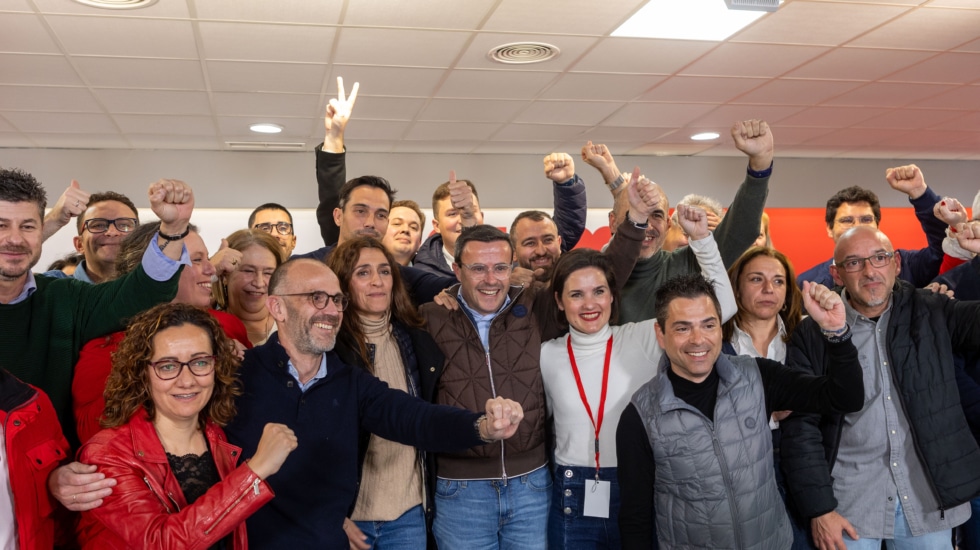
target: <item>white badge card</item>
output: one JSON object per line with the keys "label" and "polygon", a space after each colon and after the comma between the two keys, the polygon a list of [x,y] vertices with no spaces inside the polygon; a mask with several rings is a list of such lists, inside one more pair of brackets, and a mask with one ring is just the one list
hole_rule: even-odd
{"label": "white badge card", "polygon": [[594,479],[587,479],[585,482],[585,494],[583,515],[590,517],[609,518],[610,496],[610,482],[606,481],[598,481]]}

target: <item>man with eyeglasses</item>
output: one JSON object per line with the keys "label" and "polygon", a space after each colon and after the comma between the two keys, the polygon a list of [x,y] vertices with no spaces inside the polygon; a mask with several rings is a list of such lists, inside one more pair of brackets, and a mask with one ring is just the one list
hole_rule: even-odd
{"label": "man with eyeglasses", "polygon": [[[902,548],[951,548],[951,529],[970,518],[970,500],[980,494],[980,450],[970,432],[960,404],[952,353],[980,353],[980,302],[951,300],[944,294],[919,290],[899,276],[905,269],[901,251],[895,251],[889,239],[872,225],[862,225],[843,232],[838,239],[830,272],[842,290],[847,322],[862,365],[865,394],[863,409],[847,415],[792,415],[782,423],[781,459],[787,486],[803,518],[810,518],[814,541],[819,548],[880,548],[883,539]],[[823,375],[823,365],[814,359],[828,356],[825,335],[811,319],[805,319],[792,335],[787,359]]]}
{"label": "man with eyeglasses", "polygon": [[290,212],[282,205],[275,203],[266,203],[256,208],[251,214],[248,221],[248,228],[257,229],[270,234],[278,241],[284,252],[284,257],[289,258],[296,245],[296,237],[294,233],[293,219]]}
{"label": "man with eyeglasses", "polygon": [[[926,183],[921,170],[915,164],[886,169],[886,180],[892,188],[907,195],[927,239],[927,246],[919,250],[900,250],[901,266],[899,277],[919,288],[925,287],[937,276],[943,259],[942,243],[946,235],[947,223],[937,218],[933,211],[934,207],[941,199]],[[827,201],[825,218],[828,236],[836,243],[843,233],[856,226],[867,226],[877,229],[881,219],[881,211],[878,197],[873,191],[856,186],[851,186],[838,192]],[[832,288],[835,281],[829,269],[834,259],[829,259],[797,275],[797,283],[802,288],[803,281],[816,282]]]}
{"label": "man with eyeglasses", "polygon": [[364,370],[345,365],[332,350],[349,300],[341,291],[339,279],[323,262],[311,259],[293,259],[278,267],[269,283],[268,309],[279,327],[267,343],[247,351],[240,370],[243,392],[236,402],[238,415],[225,430],[230,442],[242,447],[242,459],[247,459],[255,453],[263,428],[267,422],[283,423],[293,429],[300,444],[277,474],[268,480],[276,497],[246,521],[250,546],[258,548],[349,548],[344,521],[355,498],[359,473],[358,439],[361,432],[371,432],[390,440],[431,451],[461,450],[512,436],[524,417],[520,404],[505,398],[488,399],[471,410],[486,410],[485,415],[460,408],[434,405],[388,386]]}
{"label": "man with eyeglasses", "polygon": [[[100,283],[115,278],[115,261],[120,249],[120,244],[127,234],[140,225],[137,209],[131,199],[119,193],[109,191],[90,195],[86,208],[76,219],[78,235],[72,239],[76,249],[84,258],[71,277],[88,283]],[[68,278],[62,271],[46,271],[44,275],[56,278]]]}

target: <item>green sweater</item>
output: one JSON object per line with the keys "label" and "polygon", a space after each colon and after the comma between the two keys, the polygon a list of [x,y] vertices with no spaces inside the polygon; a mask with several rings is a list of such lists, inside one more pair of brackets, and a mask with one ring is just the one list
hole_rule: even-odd
{"label": "green sweater", "polygon": [[[638,260],[622,291],[619,323],[638,322],[653,318],[656,304],[655,292],[671,277],[701,272],[701,268],[692,250],[686,245],[671,252],[660,250],[650,258]],[[713,233],[724,264],[728,268],[758,237],[762,214],[768,193],[768,177],[759,179],[748,175],[739,188],[727,213]]]}
{"label": "green sweater", "polygon": [[0,365],[19,378],[45,391],[52,401],[66,436],[73,445],[77,444],[72,413],[71,395],[72,375],[81,347],[90,340],[125,328],[128,318],[159,303],[171,301],[176,294],[180,270],[166,282],[153,281],[139,265],[135,270],[120,278],[106,283],[94,285],[73,279],[57,279],[35,274],[37,290],[21,303],[0,305]]}

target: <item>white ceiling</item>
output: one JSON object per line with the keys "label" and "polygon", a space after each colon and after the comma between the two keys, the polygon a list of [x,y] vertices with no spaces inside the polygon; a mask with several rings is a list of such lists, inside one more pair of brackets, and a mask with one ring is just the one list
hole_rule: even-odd
{"label": "white ceiling", "polygon": [[[607,143],[616,154],[733,155],[726,129],[737,119],[764,118],[774,127],[780,156],[859,158],[980,159],[980,0],[791,0],[724,42],[613,38],[608,35],[646,2],[639,0],[164,0],[144,10],[119,11],[91,8],[66,0],[0,0],[0,147],[43,148],[229,150],[228,142],[289,142],[304,150],[322,141],[323,106],[336,91],[336,76],[362,84],[353,119],[348,128],[348,148],[368,152],[529,153],[579,149],[586,139]],[[538,40],[559,46],[562,55],[547,62],[516,67],[491,63],[485,54],[495,45]],[[268,138],[247,131],[255,121],[284,125],[284,133]],[[722,131],[723,139],[709,143],[691,142],[689,135],[704,130]]]}

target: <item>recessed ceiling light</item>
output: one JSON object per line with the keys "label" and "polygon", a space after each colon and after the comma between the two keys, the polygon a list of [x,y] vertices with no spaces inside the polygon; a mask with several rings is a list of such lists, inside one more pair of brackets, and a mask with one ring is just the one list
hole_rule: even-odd
{"label": "recessed ceiling light", "polygon": [[493,61],[506,64],[525,64],[536,63],[546,61],[558,56],[561,50],[556,46],[544,43],[530,42],[523,42],[521,43],[511,43],[498,46],[491,49],[487,55]]}
{"label": "recessed ceiling light", "polygon": [[716,139],[720,137],[720,134],[716,132],[705,132],[692,135],[690,139],[697,141],[707,141]]}
{"label": "recessed ceiling light", "polygon": [[253,124],[249,127],[251,131],[258,133],[269,134],[273,134],[282,133],[283,127],[279,125],[268,123],[260,123],[258,124]]}
{"label": "recessed ceiling light", "polygon": [[722,41],[764,15],[764,11],[729,10],[723,0],[650,0],[647,4],[611,34],[616,37],[631,37]]}
{"label": "recessed ceiling light", "polygon": [[156,4],[159,0],[73,0],[76,2],[87,6],[105,9],[124,10],[144,8]]}

